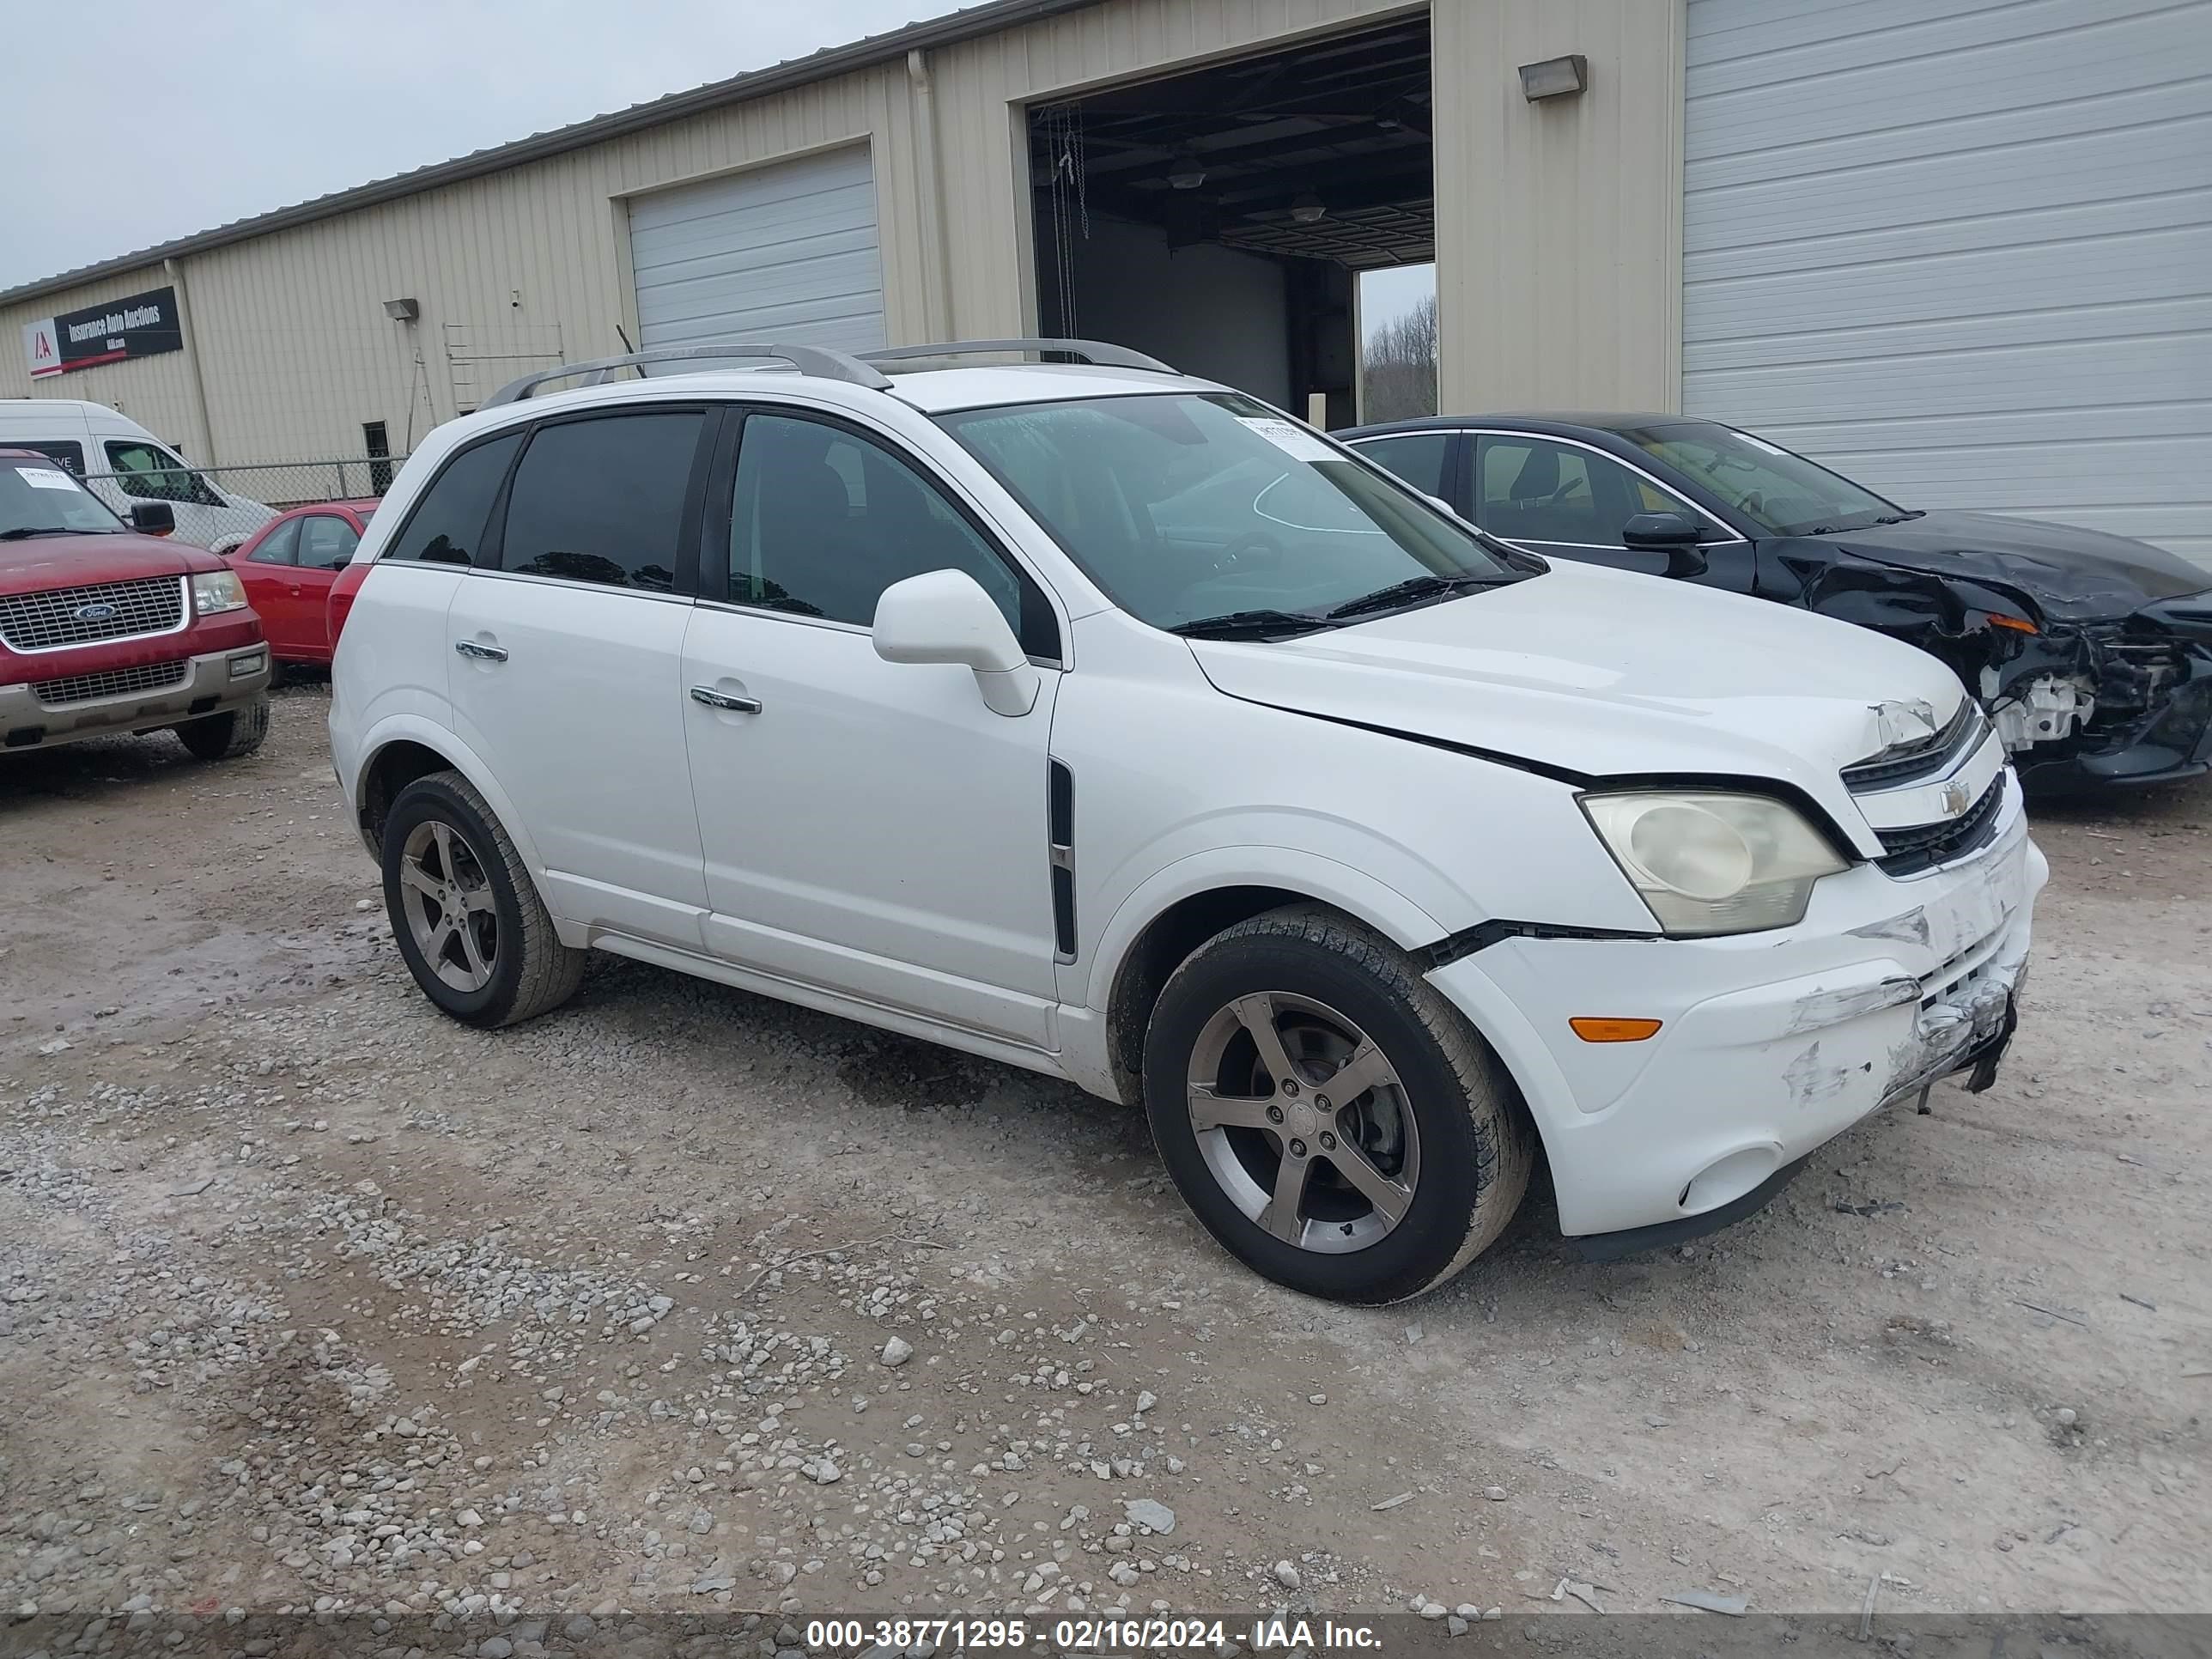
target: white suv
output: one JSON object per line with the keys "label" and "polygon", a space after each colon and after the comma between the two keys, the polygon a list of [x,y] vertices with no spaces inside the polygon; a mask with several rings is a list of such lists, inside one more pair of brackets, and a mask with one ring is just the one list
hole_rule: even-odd
{"label": "white suv", "polygon": [[[1543,1156],[1564,1231],[1603,1256],[1708,1231],[1753,1210],[1838,1131],[1959,1070],[1984,1087],[2011,1033],[2034,897],[2045,876],[1998,742],[1950,672],[1920,651],[1837,622],[1682,583],[1540,559],[1495,543],[1354,453],[1247,396],[1105,345],[1032,340],[910,349],[860,360],[802,347],[720,346],[726,365],[602,384],[614,367],[686,356],[666,351],[558,370],[591,383],[541,397],[536,375],[434,434],[406,464],[339,586],[353,601],[336,659],[330,726],[337,773],[383,876],[398,944],[426,995],[456,1018],[494,1027],[546,1012],[573,992],[592,947],[634,957],[1030,1068],[1145,1108],[1168,1169],[1208,1230],[1259,1273],[1317,1296],[1381,1304],[1438,1284],[1500,1235]],[[982,352],[1064,361],[956,366]]]}

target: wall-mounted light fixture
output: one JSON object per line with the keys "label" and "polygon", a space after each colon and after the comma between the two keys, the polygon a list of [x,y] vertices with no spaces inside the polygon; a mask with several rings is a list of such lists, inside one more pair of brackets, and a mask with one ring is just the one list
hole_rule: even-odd
{"label": "wall-mounted light fixture", "polygon": [[385,313],[390,319],[412,322],[419,319],[420,307],[417,299],[410,297],[390,300],[384,302]]}
{"label": "wall-mounted light fixture", "polygon": [[1326,215],[1326,206],[1319,197],[1310,192],[1296,197],[1291,205],[1291,214],[1295,222],[1301,224],[1311,224],[1320,222]]}
{"label": "wall-mounted light fixture", "polygon": [[1194,190],[1203,184],[1206,175],[1205,166],[1194,149],[1187,147],[1176,151],[1170,160],[1165,179],[1171,188],[1180,191]]}
{"label": "wall-mounted light fixture", "polygon": [[1545,99],[1577,94],[1585,90],[1587,81],[1587,59],[1583,54],[1572,54],[1518,66],[1518,73],[1525,99],[1532,102]]}

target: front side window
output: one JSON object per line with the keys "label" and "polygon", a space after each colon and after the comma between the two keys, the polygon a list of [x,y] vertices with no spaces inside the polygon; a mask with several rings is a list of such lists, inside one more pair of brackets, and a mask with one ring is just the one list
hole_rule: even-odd
{"label": "front side window", "polygon": [[0,459],[0,543],[55,535],[120,533],[125,527],[106,506],[90,495],[61,466],[41,460]]}
{"label": "front side window", "polygon": [[143,441],[108,441],[105,446],[108,464],[118,486],[132,498],[217,507],[224,504],[203,479],[178,458],[155,445]]}
{"label": "front side window", "polygon": [[728,597],[732,603],[864,626],[871,625],[883,590],[908,577],[948,568],[970,574],[994,598],[1031,655],[1057,655],[1056,629],[1041,600],[942,492],[901,456],[848,428],[789,415],[752,414],[743,428],[732,502]]}
{"label": "front side window", "polygon": [[468,449],[453,458],[419,499],[407,522],[380,556],[386,561],[411,561],[462,565],[477,563],[483,550],[491,510],[521,440],[520,433],[507,433]]}
{"label": "front side window", "polygon": [[1252,400],[1233,393],[1174,392],[992,408],[942,415],[938,421],[987,467],[1124,611],[1156,627],[1170,629],[1241,623],[1286,633],[1354,619],[1330,614],[1349,605],[1365,616],[1390,592],[1425,601],[1460,587],[1515,580],[1529,573],[1370,465]]}
{"label": "front side window", "polygon": [[1453,434],[1448,432],[1416,432],[1362,441],[1355,446],[1361,453],[1424,493],[1439,499],[1449,499],[1445,474]]}
{"label": "front side window", "polygon": [[1629,505],[1628,471],[1588,452],[1564,444],[1532,437],[1486,437],[1479,440],[1475,518],[1479,526],[1507,540],[1621,547],[1621,527],[1638,508]]}
{"label": "front side window", "polygon": [[300,520],[288,520],[275,526],[254,548],[249,556],[249,562],[272,564],[291,565],[296,563],[300,528]]}
{"label": "front side window", "polygon": [[557,422],[536,431],[514,475],[506,517],[501,564],[507,571],[663,592],[673,590],[680,531],[704,416],[698,410],[657,410]]}
{"label": "front side window", "polygon": [[1689,477],[1773,535],[1820,534],[1897,522],[1917,515],[1808,460],[1751,434],[1706,422],[1687,422],[1628,431],[1622,434],[1650,455]]}
{"label": "front side window", "polygon": [[331,514],[314,514],[300,520],[298,563],[303,568],[319,570],[336,570],[349,563],[359,540],[358,534],[346,520]]}

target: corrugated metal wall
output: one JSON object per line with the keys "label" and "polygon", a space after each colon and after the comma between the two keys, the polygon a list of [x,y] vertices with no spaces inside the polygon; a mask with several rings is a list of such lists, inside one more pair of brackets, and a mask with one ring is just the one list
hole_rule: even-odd
{"label": "corrugated metal wall", "polygon": [[2158,543],[2212,565],[2212,0],[1691,0],[1689,21],[1684,405],[1761,430],[1912,505],[1986,508],[2081,524]]}

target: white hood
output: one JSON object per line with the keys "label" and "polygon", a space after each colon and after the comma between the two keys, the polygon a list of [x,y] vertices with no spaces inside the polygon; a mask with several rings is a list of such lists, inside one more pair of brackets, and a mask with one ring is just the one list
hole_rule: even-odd
{"label": "white hood", "polygon": [[1660,578],[1561,562],[1545,575],[1355,625],[1273,643],[1191,641],[1203,672],[1224,693],[1256,702],[1445,741],[1590,776],[1678,774],[1739,776],[1788,781],[1820,801],[1868,851],[1877,851],[1838,775],[1905,735],[1876,712],[1882,703],[1916,705],[1938,726],[1955,714],[1966,693],[1952,671],[1917,649],[1864,629],[1775,604]]}

